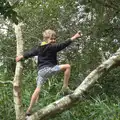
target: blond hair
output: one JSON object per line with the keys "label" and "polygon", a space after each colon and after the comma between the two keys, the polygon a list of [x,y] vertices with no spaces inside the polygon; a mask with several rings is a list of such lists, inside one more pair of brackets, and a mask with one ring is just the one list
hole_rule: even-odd
{"label": "blond hair", "polygon": [[48,29],[44,31],[43,34],[43,40],[47,40],[49,38],[56,37],[56,32],[54,30]]}

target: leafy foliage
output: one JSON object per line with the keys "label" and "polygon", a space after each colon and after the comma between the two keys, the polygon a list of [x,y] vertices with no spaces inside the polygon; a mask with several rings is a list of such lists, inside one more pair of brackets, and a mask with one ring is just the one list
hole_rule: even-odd
{"label": "leafy foliage", "polygon": [[3,15],[4,19],[8,19],[7,18],[11,20],[16,24],[18,24],[18,18],[17,13],[14,9],[18,3],[18,1],[16,2],[12,5],[10,5],[10,3],[6,0],[1,0],[0,3],[0,15]]}
{"label": "leafy foliage", "polygon": [[[0,119],[3,120],[7,120],[7,119],[11,120],[15,120],[15,117],[14,104],[12,97],[13,97],[12,92],[12,85],[4,84],[5,85],[1,84],[0,85]],[[5,80],[6,78],[6,80],[10,78],[10,74],[9,76],[8,73],[2,73],[2,71],[0,71],[0,81],[3,80]]]}

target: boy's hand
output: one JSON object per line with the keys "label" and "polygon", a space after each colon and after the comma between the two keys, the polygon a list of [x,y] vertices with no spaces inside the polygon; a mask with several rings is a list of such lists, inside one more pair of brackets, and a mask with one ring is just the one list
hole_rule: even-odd
{"label": "boy's hand", "polygon": [[23,57],[23,55],[19,56],[16,57],[16,62],[19,62]]}
{"label": "boy's hand", "polygon": [[71,36],[71,40],[74,40],[80,37],[81,37],[81,32],[79,30],[72,38]]}

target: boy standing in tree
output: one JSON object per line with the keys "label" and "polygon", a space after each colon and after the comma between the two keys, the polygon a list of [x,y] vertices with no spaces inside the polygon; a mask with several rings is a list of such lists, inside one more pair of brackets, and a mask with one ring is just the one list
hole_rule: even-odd
{"label": "boy standing in tree", "polygon": [[80,37],[81,36],[80,33],[76,33],[74,36],[63,42],[58,44],[56,44],[56,34],[54,30],[48,29],[43,32],[43,40],[44,40],[40,45],[25,53],[23,54],[25,55],[17,56],[16,58],[16,62],[17,62],[24,58],[25,59],[27,59],[34,56],[38,56],[38,73],[37,82],[37,86],[31,98],[30,104],[26,113],[27,116],[29,116],[31,112],[32,107],[36,101],[39,96],[39,95],[41,88],[42,84],[48,79],[48,77],[60,71],[64,71],[64,78],[62,90],[64,93],[65,94],[70,94],[71,92],[71,91],[68,86],[68,80],[69,82],[71,68],[69,64],[66,64],[58,65],[57,60],[57,52],[58,52],[70,45],[75,39]]}

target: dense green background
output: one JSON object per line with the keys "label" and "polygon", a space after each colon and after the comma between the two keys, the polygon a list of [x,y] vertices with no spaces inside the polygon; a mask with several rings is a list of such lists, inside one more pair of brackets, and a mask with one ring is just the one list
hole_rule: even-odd
{"label": "dense green background", "polygon": [[[74,43],[67,49],[60,53],[59,52],[58,58],[61,64],[63,63],[67,63],[71,64],[72,70],[70,81],[70,87],[74,89],[83,81],[86,76],[102,62],[102,58],[101,51],[104,56],[107,60],[119,48],[120,40],[120,0],[22,0],[18,2],[12,2],[12,7],[6,3],[6,0],[2,0],[0,3],[0,63],[0,80],[2,81],[13,80],[15,68],[16,44],[14,30],[12,26],[12,22],[24,22],[23,31],[24,45],[25,51],[30,49],[40,41],[42,40],[42,32],[46,29],[50,28],[56,31],[58,36],[58,42],[63,41],[74,34],[79,30],[81,30],[83,34],[82,38],[79,39]],[[119,120],[120,118],[120,68],[118,67],[102,77],[96,83],[86,95],[83,101],[74,106],[72,109],[66,111],[60,115],[57,115],[54,120],[113,120]],[[24,110],[26,110],[29,104],[30,98],[35,88],[36,84],[36,80],[37,72],[36,65],[31,58],[23,63],[24,67],[23,73],[22,88],[22,95]],[[35,111],[62,97],[56,94],[61,90],[63,78],[63,73],[62,73],[49,79],[49,81],[43,86],[39,102],[32,110]],[[14,104],[13,100],[12,89],[12,85],[6,84],[0,84],[0,120],[15,120]]]}

